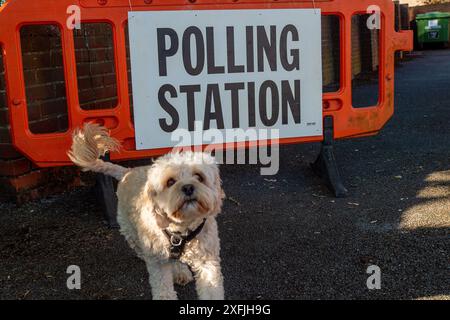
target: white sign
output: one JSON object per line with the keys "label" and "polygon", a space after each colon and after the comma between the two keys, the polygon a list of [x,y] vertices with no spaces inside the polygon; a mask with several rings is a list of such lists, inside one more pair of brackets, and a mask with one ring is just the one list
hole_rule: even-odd
{"label": "white sign", "polygon": [[436,20],[429,20],[428,22],[428,26],[425,27],[425,29],[441,29],[441,26],[439,24],[439,20],[435,19]]}
{"label": "white sign", "polygon": [[310,137],[322,135],[322,77],[321,54],[321,10],[303,9],[263,10],[150,11],[140,12],[129,12],[129,23],[136,145],[137,149],[150,149],[176,146],[178,141],[173,141],[173,132],[178,129],[185,129],[194,132],[196,121],[201,121],[203,131],[218,129],[224,133],[228,129],[279,129],[279,138]]}

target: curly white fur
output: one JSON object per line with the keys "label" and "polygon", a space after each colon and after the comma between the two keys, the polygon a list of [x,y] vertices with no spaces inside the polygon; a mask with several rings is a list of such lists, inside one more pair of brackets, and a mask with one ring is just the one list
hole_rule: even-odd
{"label": "curly white fur", "polygon": [[72,136],[73,143],[71,149],[68,153],[69,158],[77,165],[83,168],[84,171],[90,171],[102,173],[113,177],[120,180],[129,169],[98,159],[109,151],[117,151],[119,148],[119,142],[115,139],[109,136],[107,129],[97,124],[91,123],[86,123],[83,128],[83,130],[76,129]]}
{"label": "curly white fur", "polygon": [[[176,299],[177,295],[174,289],[174,281],[182,286],[193,279],[187,264],[194,273],[197,292],[200,299],[224,299],[223,279],[220,262],[220,242],[215,217],[220,212],[224,195],[218,168],[213,157],[204,153],[185,152],[168,154],[159,158],[150,166],[131,169],[103,162],[97,158],[109,150],[116,150],[119,144],[106,134],[106,129],[92,124],[86,124],[82,131],[78,130],[74,135],[73,144],[69,155],[73,162],[84,169],[103,173],[114,177],[119,180],[117,192],[118,200],[118,221],[121,233],[140,258],[144,260],[148,270],[153,299]],[[169,260],[170,244],[164,229],[174,232],[186,233],[200,225],[205,218],[205,225],[196,238],[186,244],[185,250],[179,260]],[[193,202],[189,202],[181,188],[188,184],[194,186]]]}

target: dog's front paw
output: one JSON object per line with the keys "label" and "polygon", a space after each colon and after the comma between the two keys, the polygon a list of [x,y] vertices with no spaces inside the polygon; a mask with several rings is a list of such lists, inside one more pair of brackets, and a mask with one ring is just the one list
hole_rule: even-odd
{"label": "dog's front paw", "polygon": [[184,286],[193,281],[194,279],[192,273],[188,267],[184,264],[178,262],[174,264],[174,274],[173,272],[174,278],[174,282],[179,285]]}
{"label": "dog's front paw", "polygon": [[184,286],[193,281],[193,277],[192,274],[176,274],[178,275],[174,275],[174,282],[179,285]]}
{"label": "dog's front paw", "polygon": [[174,291],[165,291],[163,292],[152,292],[152,296],[153,300],[178,300],[177,293]]}

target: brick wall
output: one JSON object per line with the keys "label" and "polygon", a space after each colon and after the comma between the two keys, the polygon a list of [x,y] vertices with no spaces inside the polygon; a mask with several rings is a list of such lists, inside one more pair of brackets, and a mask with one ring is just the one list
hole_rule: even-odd
{"label": "brick wall", "polygon": [[375,75],[378,70],[379,62],[379,30],[371,30],[367,28],[367,23],[368,15],[356,15],[352,17],[352,32],[351,36],[352,44],[352,73],[354,79],[371,77]]}
{"label": "brick wall", "polygon": [[361,39],[359,31],[360,33],[359,19],[357,16],[353,16],[352,19],[351,33],[352,49],[352,71],[353,75],[355,75],[361,73],[362,69],[362,62],[360,58],[358,57],[361,57]]}
{"label": "brick wall", "polygon": [[21,36],[22,58],[23,63],[29,125],[30,131],[37,134],[44,133],[67,131],[68,125],[66,90],[64,78],[61,38],[60,30],[56,26],[48,25],[39,26],[35,25],[22,27],[20,32]]}
{"label": "brick wall", "polygon": [[322,50],[323,84],[323,88],[324,92],[331,92],[339,89],[340,71],[340,52],[339,29],[339,17],[335,16],[324,16],[322,19]]}
{"label": "brick wall", "polygon": [[74,37],[77,68],[78,87],[80,107],[85,110],[114,108],[117,104],[117,88],[114,55],[112,27],[106,23],[83,23],[80,30],[74,30]]}
{"label": "brick wall", "polygon": [[[352,47],[352,71],[354,79],[365,78],[363,79],[371,78],[377,74],[379,62],[379,34],[378,30],[369,30],[366,24],[368,17],[367,15],[357,16],[352,16],[352,31],[351,35]],[[340,58],[339,27],[339,21],[336,17],[333,16],[322,19],[322,54],[324,92],[337,90],[339,85],[339,62]]]}
{"label": "brick wall", "polygon": [[409,8],[409,17],[410,21],[416,20],[415,19],[417,14],[424,14],[424,13],[440,11],[441,12],[450,12],[450,2],[446,3],[420,6],[412,7]]}
{"label": "brick wall", "polygon": [[403,30],[409,30],[410,28],[410,16],[409,5],[407,4],[401,4],[400,7],[400,29]]}

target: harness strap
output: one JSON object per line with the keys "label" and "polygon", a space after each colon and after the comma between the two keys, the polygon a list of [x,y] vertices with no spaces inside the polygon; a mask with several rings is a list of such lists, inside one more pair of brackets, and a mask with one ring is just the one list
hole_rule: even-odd
{"label": "harness strap", "polygon": [[204,219],[202,223],[193,231],[184,236],[179,233],[172,233],[166,229],[164,229],[164,233],[165,233],[170,243],[170,259],[179,259],[184,251],[185,245],[196,237],[202,230],[207,219]]}

